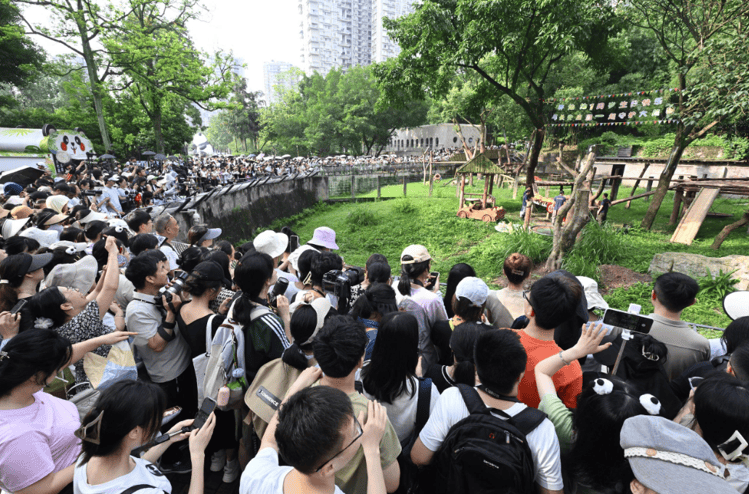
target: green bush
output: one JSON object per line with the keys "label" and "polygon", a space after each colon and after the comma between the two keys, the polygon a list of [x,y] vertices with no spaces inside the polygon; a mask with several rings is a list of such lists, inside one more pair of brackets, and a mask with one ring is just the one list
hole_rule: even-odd
{"label": "green bush", "polygon": [[401,214],[412,214],[417,212],[417,208],[412,202],[407,199],[401,199],[397,200],[393,207],[394,212]]}
{"label": "green bush", "polygon": [[499,258],[504,259],[513,253],[517,252],[527,256],[536,264],[546,260],[551,252],[552,242],[551,237],[541,235],[521,229],[515,229],[512,233],[505,236],[503,244],[503,250]]}
{"label": "green bush", "polygon": [[364,228],[376,225],[379,223],[379,217],[372,212],[366,209],[356,209],[348,214],[347,223],[350,231],[354,232],[364,227]]}

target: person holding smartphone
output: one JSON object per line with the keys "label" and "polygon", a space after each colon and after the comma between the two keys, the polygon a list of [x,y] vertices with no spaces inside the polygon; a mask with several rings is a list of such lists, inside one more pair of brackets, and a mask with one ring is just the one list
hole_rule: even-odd
{"label": "person holding smartphone", "polygon": [[[73,480],[74,494],[103,494],[123,492],[135,486],[141,486],[137,494],[161,494],[171,491],[171,483],[154,464],[171,445],[189,438],[189,446],[192,468],[189,494],[202,493],[204,488],[204,475],[205,449],[212,436],[215,424],[215,416],[212,412],[200,428],[174,435],[167,441],[151,448],[141,457],[131,456],[132,450],[152,441],[158,433],[166,407],[166,395],[158,385],[143,381],[120,381],[104,389],[95,405],[83,420],[81,426],[75,433],[81,441],[81,455],[76,463]],[[193,425],[193,418],[176,423],[167,433],[172,434]]]}

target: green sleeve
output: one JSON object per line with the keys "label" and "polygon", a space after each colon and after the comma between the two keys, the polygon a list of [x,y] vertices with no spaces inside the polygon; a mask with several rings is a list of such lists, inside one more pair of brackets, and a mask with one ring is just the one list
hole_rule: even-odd
{"label": "green sleeve", "polygon": [[538,409],[546,413],[549,419],[554,425],[559,441],[561,452],[566,453],[570,447],[572,432],[572,412],[567,408],[559,397],[554,393],[548,393],[543,396],[539,405]]}
{"label": "green sleeve", "polygon": [[389,419],[388,418],[386,428],[380,443],[380,449],[381,463],[383,470],[387,468],[395,461],[396,461],[402,450],[400,442],[394,429]]}

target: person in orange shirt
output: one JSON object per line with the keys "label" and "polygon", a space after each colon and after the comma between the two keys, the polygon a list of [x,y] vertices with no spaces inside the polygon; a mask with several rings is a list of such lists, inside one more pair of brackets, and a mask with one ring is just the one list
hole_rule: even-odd
{"label": "person in orange shirt", "polygon": [[518,399],[529,406],[538,408],[540,400],[538,395],[534,369],[539,362],[555,354],[564,362],[565,366],[552,377],[559,396],[566,406],[572,409],[576,408],[577,395],[582,391],[582,369],[578,361],[567,362],[562,357],[562,349],[554,340],[555,328],[574,316],[583,294],[582,286],[574,280],[564,276],[552,276],[548,275],[533,284],[530,291],[523,292],[525,303],[525,315],[530,321],[524,329],[518,331],[521,343],[525,349],[528,357],[524,376],[519,384]]}

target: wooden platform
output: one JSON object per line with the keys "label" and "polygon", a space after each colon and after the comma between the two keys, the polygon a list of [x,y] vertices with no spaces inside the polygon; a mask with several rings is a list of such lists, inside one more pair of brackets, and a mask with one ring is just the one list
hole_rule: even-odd
{"label": "wooden platform", "polygon": [[720,188],[701,188],[698,194],[681,220],[669,242],[691,245],[708,213],[710,208],[720,192]]}

